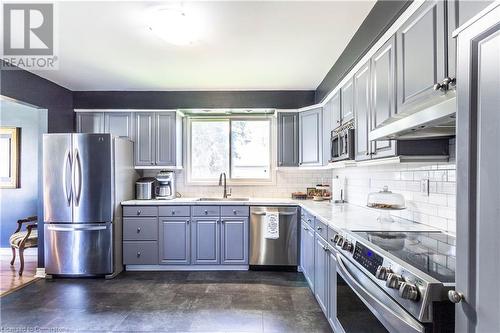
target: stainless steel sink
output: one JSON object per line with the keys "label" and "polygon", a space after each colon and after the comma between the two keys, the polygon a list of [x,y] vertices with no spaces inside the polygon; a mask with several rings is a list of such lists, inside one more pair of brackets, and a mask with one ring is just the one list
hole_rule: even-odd
{"label": "stainless steel sink", "polygon": [[195,201],[249,201],[249,198],[217,198],[211,197],[213,198],[200,198]]}

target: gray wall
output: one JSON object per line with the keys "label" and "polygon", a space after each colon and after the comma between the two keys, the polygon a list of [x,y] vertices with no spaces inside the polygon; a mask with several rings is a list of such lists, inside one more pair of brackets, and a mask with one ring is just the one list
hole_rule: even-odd
{"label": "gray wall", "polygon": [[39,174],[41,177],[41,138],[43,133],[47,131],[47,111],[28,107],[20,104],[4,101],[0,101],[0,126],[21,127],[20,188],[14,189],[0,189],[0,247],[9,247],[9,237],[15,230],[17,225],[15,221],[33,215],[38,215],[42,211],[41,188]]}

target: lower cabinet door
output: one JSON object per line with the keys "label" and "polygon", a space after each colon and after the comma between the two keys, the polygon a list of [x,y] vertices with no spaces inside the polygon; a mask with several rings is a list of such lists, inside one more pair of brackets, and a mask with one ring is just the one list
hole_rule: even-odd
{"label": "lower cabinet door", "polygon": [[328,297],[328,244],[320,237],[316,233],[315,237],[314,250],[314,282],[315,289],[314,290],[315,296],[321,308],[325,314],[327,313]]}
{"label": "lower cabinet door", "polygon": [[302,266],[304,275],[311,289],[314,291],[314,231],[303,221],[301,232],[301,257],[302,261],[301,266]]}
{"label": "lower cabinet door", "polygon": [[123,241],[123,264],[128,265],[154,265],[158,264],[158,245],[156,241]]}
{"label": "lower cabinet door", "polygon": [[327,317],[328,321],[332,328],[336,331],[339,326],[337,318],[337,267],[337,263],[336,256],[334,250],[330,250],[328,253],[328,274],[327,287],[329,292],[328,296]]}
{"label": "lower cabinet door", "polygon": [[220,260],[220,232],[219,217],[213,218],[195,218],[192,220],[191,233],[191,238],[192,242],[191,246],[192,258],[192,264],[219,264]]}
{"label": "lower cabinet door", "polygon": [[159,248],[160,264],[190,264],[190,222],[189,218],[160,218],[159,223]]}
{"label": "lower cabinet door", "polygon": [[231,264],[248,265],[248,218],[236,218],[233,217],[229,218],[221,218],[221,242],[222,264]]}

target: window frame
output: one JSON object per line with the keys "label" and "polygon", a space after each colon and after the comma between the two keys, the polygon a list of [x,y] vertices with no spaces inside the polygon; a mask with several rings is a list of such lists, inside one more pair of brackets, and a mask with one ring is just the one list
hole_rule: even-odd
{"label": "window frame", "polygon": [[[192,134],[192,121],[218,121],[225,120],[229,122],[229,148],[228,152],[229,156],[229,169],[226,173],[227,179],[227,185],[235,186],[262,185],[274,185],[276,181],[276,147],[277,143],[276,132],[276,114],[272,115],[254,116],[239,116],[235,115],[225,116],[193,116],[187,117],[186,126],[186,146],[185,150],[186,162],[186,174],[185,181],[186,185],[209,185],[218,186],[218,179],[192,179],[192,165],[191,161],[192,145],[191,132]],[[231,178],[232,166],[232,147],[231,132],[233,120],[244,121],[269,121],[269,151],[270,157],[269,164],[269,178],[265,179],[259,178]]]}

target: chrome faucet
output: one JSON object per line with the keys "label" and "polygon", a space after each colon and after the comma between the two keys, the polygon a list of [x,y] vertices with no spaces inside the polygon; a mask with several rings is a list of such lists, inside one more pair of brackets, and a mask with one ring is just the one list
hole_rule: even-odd
{"label": "chrome faucet", "polygon": [[224,172],[220,174],[219,181],[219,186],[223,186],[223,198],[225,199],[229,197],[227,196],[231,196],[230,190],[228,194],[227,188],[226,175],[226,173]]}

